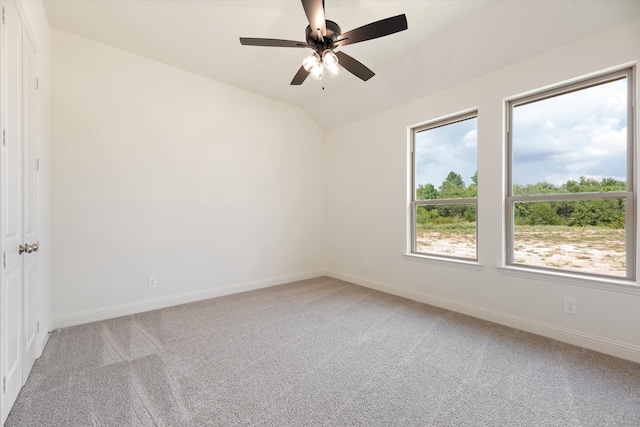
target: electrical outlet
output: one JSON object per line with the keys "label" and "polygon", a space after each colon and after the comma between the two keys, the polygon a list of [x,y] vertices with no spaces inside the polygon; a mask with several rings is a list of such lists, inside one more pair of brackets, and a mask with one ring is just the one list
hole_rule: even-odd
{"label": "electrical outlet", "polygon": [[564,313],[570,314],[573,315],[577,315],[577,299],[573,297],[564,297]]}
{"label": "electrical outlet", "polygon": [[294,257],[290,257],[289,260],[289,268],[294,268],[295,264],[295,260]]}
{"label": "electrical outlet", "polygon": [[149,276],[148,277],[148,287],[149,289],[154,288],[156,288],[158,284],[158,277],[155,275],[151,275]]}
{"label": "electrical outlet", "polygon": [[364,263],[364,267],[365,271],[370,271],[371,269],[371,262],[368,260],[367,259]]}

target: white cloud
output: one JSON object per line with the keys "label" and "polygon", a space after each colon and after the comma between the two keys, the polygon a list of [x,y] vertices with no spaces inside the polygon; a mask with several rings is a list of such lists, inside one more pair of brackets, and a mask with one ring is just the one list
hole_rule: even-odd
{"label": "white cloud", "polygon": [[421,132],[416,135],[416,162],[417,170],[416,175],[418,184],[430,183],[437,187],[441,185],[448,174],[452,171],[460,174],[467,185],[471,183],[471,177],[477,169],[477,142],[476,119],[471,119]]}
{"label": "white cloud", "polygon": [[590,177],[612,177],[624,180],[626,172],[626,108],[626,81],[620,80],[517,107],[514,112],[514,183],[531,184],[542,181],[558,184],[564,183],[569,179],[577,179],[581,176]]}

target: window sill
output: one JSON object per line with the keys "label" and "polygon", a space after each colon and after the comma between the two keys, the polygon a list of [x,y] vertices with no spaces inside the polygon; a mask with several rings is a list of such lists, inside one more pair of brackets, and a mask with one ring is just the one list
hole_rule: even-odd
{"label": "window sill", "polygon": [[563,272],[544,271],[535,269],[517,266],[500,266],[496,268],[502,274],[518,277],[547,281],[586,287],[631,294],[640,294],[640,287],[636,282],[623,279],[594,277],[590,277]]}
{"label": "window sill", "polygon": [[476,271],[479,271],[484,267],[476,261],[442,257],[425,255],[421,255],[410,253],[405,253],[404,258],[409,261],[425,263],[449,267],[459,268]]}

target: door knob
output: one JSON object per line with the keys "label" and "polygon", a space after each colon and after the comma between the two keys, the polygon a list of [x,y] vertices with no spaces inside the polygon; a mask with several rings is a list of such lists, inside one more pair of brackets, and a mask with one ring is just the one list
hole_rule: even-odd
{"label": "door knob", "polygon": [[38,243],[35,243],[31,245],[29,244],[19,245],[19,256],[23,253],[30,253],[38,251],[39,247]]}

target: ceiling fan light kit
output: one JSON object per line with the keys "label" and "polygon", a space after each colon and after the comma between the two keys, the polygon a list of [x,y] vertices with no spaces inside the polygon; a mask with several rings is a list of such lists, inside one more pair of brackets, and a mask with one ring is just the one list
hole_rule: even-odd
{"label": "ceiling fan light kit", "polygon": [[314,79],[319,80],[322,78],[322,74],[324,70],[321,59],[318,53],[314,52],[303,60],[302,65],[303,67]]}
{"label": "ceiling fan light kit", "polygon": [[240,38],[241,45],[281,47],[309,48],[315,50],[312,54],[304,59],[300,68],[292,80],[290,85],[301,85],[310,74],[313,79],[321,80],[326,69],[332,77],[337,76],[343,68],[365,82],[376,74],[358,61],[343,52],[333,52],[336,48],[347,45],[377,38],[400,32],[408,28],[406,17],[404,14],[374,22],[342,34],[340,27],[335,22],[325,19],[324,6],[324,0],[301,0],[309,24],[306,29],[306,42],[275,39],[257,38]]}
{"label": "ceiling fan light kit", "polygon": [[341,70],[337,56],[333,52],[332,50],[325,50],[322,55],[322,62],[327,70],[328,70],[330,75],[333,77],[337,76]]}
{"label": "ceiling fan light kit", "polygon": [[304,59],[302,63],[303,68],[311,75],[311,77],[317,80],[321,80],[325,69],[327,70],[332,77],[334,77],[340,74],[341,68],[337,56],[330,50],[325,50],[322,54],[322,59],[317,52],[312,53],[312,54]]}

